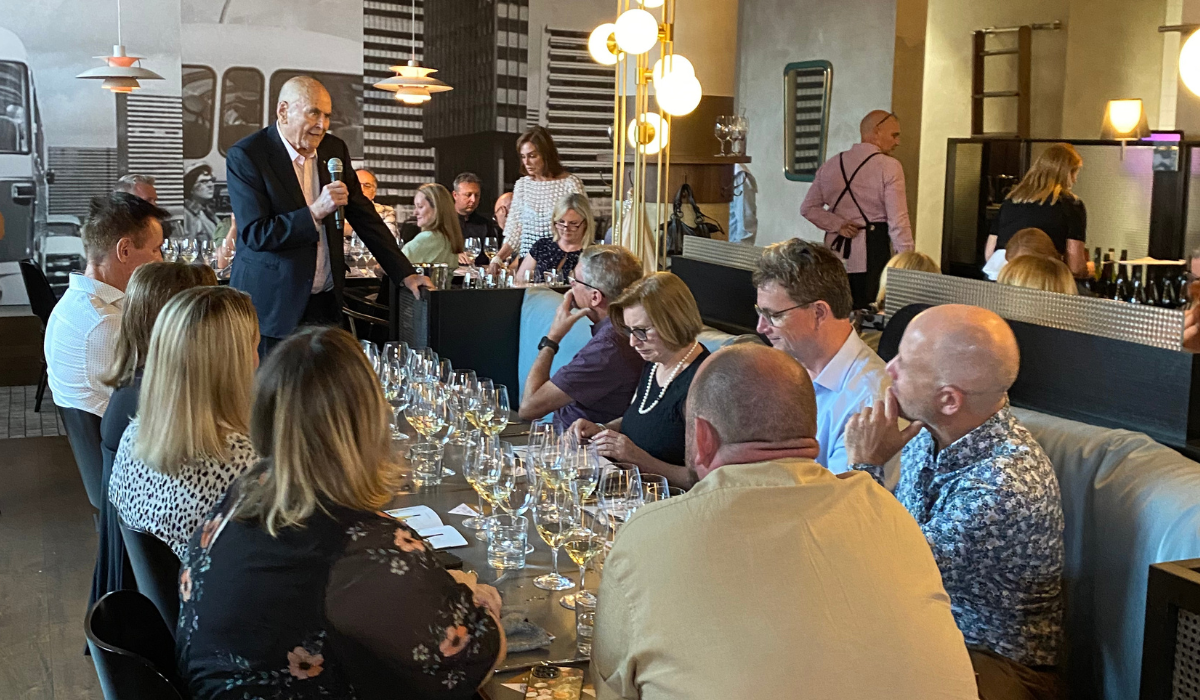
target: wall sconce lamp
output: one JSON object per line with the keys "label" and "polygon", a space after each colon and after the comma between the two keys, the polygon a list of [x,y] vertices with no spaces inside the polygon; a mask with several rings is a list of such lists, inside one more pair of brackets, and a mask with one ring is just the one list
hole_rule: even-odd
{"label": "wall sconce lamp", "polygon": [[1149,137],[1151,133],[1146,118],[1141,99],[1121,99],[1108,101],[1101,131],[1101,138],[1105,140],[1119,140],[1121,144],[1121,157],[1123,161],[1126,142],[1131,140],[1136,141]]}

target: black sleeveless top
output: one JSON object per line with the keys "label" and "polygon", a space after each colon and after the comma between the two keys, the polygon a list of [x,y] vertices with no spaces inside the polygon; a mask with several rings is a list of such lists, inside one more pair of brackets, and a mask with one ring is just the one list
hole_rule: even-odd
{"label": "black sleeveless top", "polygon": [[651,407],[661,390],[656,378],[652,378],[655,366],[653,362],[646,363],[631,404],[623,415],[621,430],[633,443],[656,459],[674,465],[685,465],[685,405],[690,385],[701,364],[711,353],[701,344],[699,355],[672,380],[662,398],[655,407],[644,415],[638,412],[645,396],[645,406]]}

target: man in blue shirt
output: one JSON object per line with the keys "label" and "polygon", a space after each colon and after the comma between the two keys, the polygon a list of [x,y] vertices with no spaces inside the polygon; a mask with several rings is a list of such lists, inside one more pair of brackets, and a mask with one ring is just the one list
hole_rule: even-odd
{"label": "man in blue shirt", "polygon": [[[809,372],[813,382],[817,408],[817,439],[821,448],[816,461],[835,473],[847,472],[848,466],[843,434],[847,419],[884,398],[891,383],[885,364],[858,336],[850,319],[852,300],[848,275],[840,258],[823,246],[797,239],[770,245],[763,253],[753,278],[757,291],[758,332],[768,338],[773,346],[791,355]],[[895,485],[896,469],[886,469],[882,477],[885,486]]]}
{"label": "man in blue shirt", "polygon": [[[1052,464],[1040,446],[1011,413],[1006,393],[1017,377],[1020,358],[1016,339],[1005,321],[991,311],[964,305],[941,305],[921,313],[907,326],[898,354],[887,367],[894,383],[886,400],[852,418],[845,429],[848,457],[853,467],[869,472],[901,452],[901,474],[895,495],[916,520],[929,543],[979,679],[981,698],[1056,698],[1057,679],[1054,671],[1062,628],[1063,516],[1059,487]],[[914,422],[902,431],[896,422],[900,415]]]}

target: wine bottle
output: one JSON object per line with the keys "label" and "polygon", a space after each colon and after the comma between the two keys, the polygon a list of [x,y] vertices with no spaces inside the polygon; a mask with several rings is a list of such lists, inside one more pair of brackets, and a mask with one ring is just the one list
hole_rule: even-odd
{"label": "wine bottle", "polygon": [[1148,304],[1147,296],[1145,286],[1143,280],[1144,270],[1144,266],[1136,266],[1133,271],[1133,280],[1131,287],[1130,302],[1137,304],[1144,305]]}
{"label": "wine bottle", "polygon": [[1098,297],[1105,298],[1111,298],[1112,290],[1112,285],[1115,272],[1113,268],[1114,263],[1112,258],[1113,252],[1111,249],[1104,257],[1096,288],[1094,292]]}
{"label": "wine bottle", "polygon": [[1129,291],[1129,280],[1127,272],[1127,266],[1123,260],[1117,263],[1117,269],[1116,276],[1111,293],[1109,298],[1116,300],[1128,301],[1130,296]]}

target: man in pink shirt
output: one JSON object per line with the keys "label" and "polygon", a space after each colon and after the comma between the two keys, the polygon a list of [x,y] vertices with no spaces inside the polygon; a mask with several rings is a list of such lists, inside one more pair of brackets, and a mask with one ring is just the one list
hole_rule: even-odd
{"label": "man in pink shirt", "polygon": [[876,299],[880,276],[892,253],[912,250],[914,245],[907,207],[903,169],[899,161],[889,155],[900,144],[900,124],[893,113],[876,110],[869,113],[860,124],[861,142],[830,159],[819,168],[801,207],[802,216],[826,232],[825,244],[842,257],[847,269],[855,308],[864,308]]}

